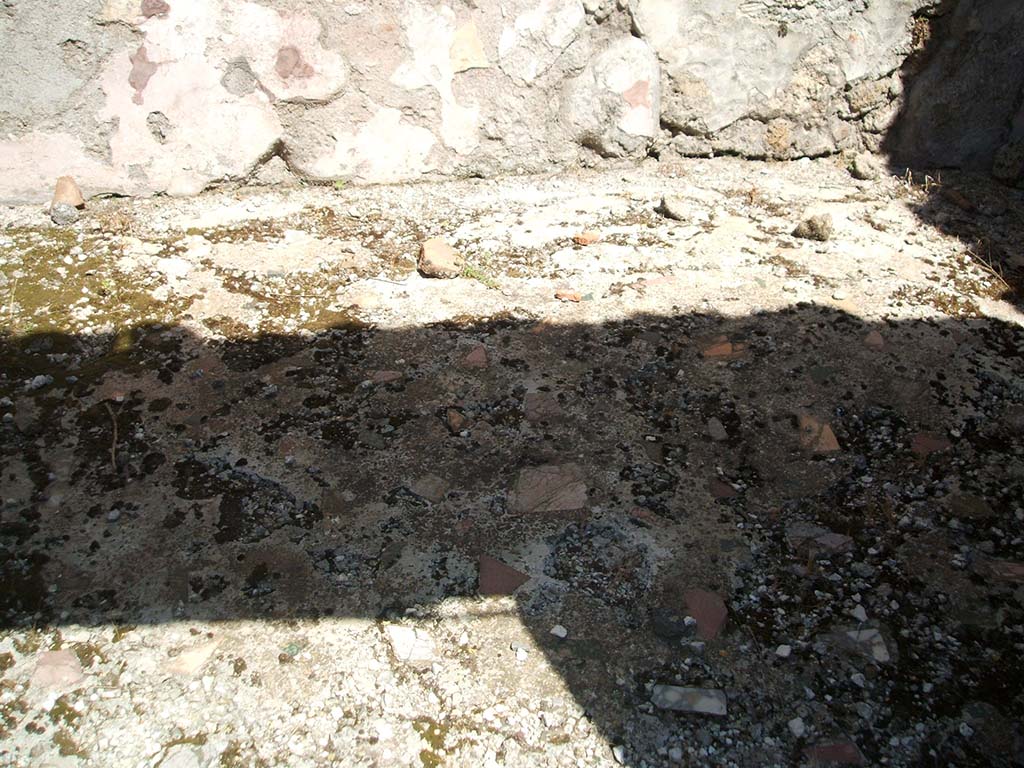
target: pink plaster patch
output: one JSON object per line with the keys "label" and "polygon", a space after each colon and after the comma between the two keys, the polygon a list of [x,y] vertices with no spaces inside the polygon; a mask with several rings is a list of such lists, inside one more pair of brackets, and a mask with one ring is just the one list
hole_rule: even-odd
{"label": "pink plaster patch", "polygon": [[80,663],[76,655],[70,650],[48,651],[39,655],[36,668],[32,678],[32,683],[38,686],[66,690],[78,685],[84,678]]}
{"label": "pink plaster patch", "polygon": [[149,18],[160,15],[166,15],[170,10],[170,6],[163,0],[142,0],[141,7],[141,13],[145,18]]}
{"label": "pink plaster patch", "polygon": [[298,48],[292,45],[280,47],[278,52],[275,67],[275,71],[282,80],[293,78],[308,78],[314,75],[314,68],[306,62]]}
{"label": "pink plaster patch", "polygon": [[157,70],[158,64],[149,60],[144,44],[135,53],[130,56],[132,67],[128,77],[129,85],[136,91],[132,101],[140,106],[143,102],[142,93]]}
{"label": "pink plaster patch", "polygon": [[651,104],[649,90],[649,81],[645,80],[638,80],[628,89],[622,93],[622,96],[629,106],[634,108],[639,107],[651,108]]}
{"label": "pink plaster patch", "polygon": [[672,275],[664,275],[654,278],[644,278],[633,285],[644,288],[649,288],[672,285],[677,282],[677,278]]}

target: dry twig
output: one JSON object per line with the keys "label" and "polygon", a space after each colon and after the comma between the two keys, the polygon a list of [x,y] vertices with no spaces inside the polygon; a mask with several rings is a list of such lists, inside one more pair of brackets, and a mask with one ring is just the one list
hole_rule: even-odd
{"label": "dry twig", "polygon": [[991,262],[972,248],[968,247],[967,252],[978,265],[987,273],[999,282],[1004,289],[1010,290],[1012,287],[1005,278],[1001,265],[995,264]]}

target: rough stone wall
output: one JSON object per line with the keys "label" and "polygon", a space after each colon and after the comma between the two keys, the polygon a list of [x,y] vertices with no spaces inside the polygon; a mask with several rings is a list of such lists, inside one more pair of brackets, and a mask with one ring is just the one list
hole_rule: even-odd
{"label": "rough stone wall", "polygon": [[994,148],[1024,154],[1024,3],[1019,0],[988,0],[948,5],[947,13],[921,18],[919,33],[927,38],[919,53],[905,61],[900,74],[908,84],[899,115],[882,148],[909,164],[923,166],[953,166],[981,170],[992,169]]}
{"label": "rough stone wall", "polygon": [[[963,0],[953,11],[934,0],[312,0],[64,0],[59,7],[33,0],[0,0],[0,201],[44,200],[57,175],[73,174],[87,193],[191,194],[224,180],[392,182],[442,176],[542,170],[613,157],[723,153],[780,159],[822,155],[861,147],[878,150],[906,107],[904,63],[928,41],[921,31],[928,14],[949,15],[952,25],[980,25],[968,43],[976,48],[986,26],[1005,27],[994,12],[970,15],[971,8],[992,6],[997,0]],[[986,116],[996,125],[979,140],[973,159],[980,163],[1010,137],[1012,114]],[[1019,78],[1003,102],[1021,94]],[[1019,55],[1004,76],[1021,72]],[[943,88],[941,74],[932,76],[932,88]],[[1013,108],[1002,102],[989,113]]]}

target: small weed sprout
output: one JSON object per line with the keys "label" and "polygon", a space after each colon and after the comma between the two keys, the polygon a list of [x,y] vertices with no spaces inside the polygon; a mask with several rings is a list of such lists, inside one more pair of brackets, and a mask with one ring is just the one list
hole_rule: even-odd
{"label": "small weed sprout", "polygon": [[479,267],[467,263],[463,268],[462,273],[464,277],[476,280],[489,288],[497,290],[499,286],[497,282],[491,274]]}

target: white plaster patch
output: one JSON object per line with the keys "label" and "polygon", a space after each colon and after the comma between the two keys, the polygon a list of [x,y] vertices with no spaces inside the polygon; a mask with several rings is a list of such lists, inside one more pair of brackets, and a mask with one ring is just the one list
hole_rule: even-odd
{"label": "white plaster patch", "polygon": [[393,83],[410,90],[429,86],[436,89],[441,99],[441,119],[440,134],[445,145],[459,154],[467,154],[479,145],[479,110],[476,104],[460,104],[454,95],[452,83],[455,72],[451,52],[457,41],[459,32],[465,39],[466,33],[456,29],[454,12],[445,6],[437,9],[410,1],[406,7],[404,29],[411,58],[401,64],[391,78]]}
{"label": "white plaster patch", "polygon": [[[146,52],[157,67],[138,96],[128,82],[132,66],[129,51],[110,58],[101,81],[108,100],[100,115],[103,120],[117,120],[117,130],[110,140],[112,163],[117,172],[127,177],[141,177],[149,186],[176,195],[196,194],[215,179],[243,176],[266,153],[280,135],[282,128],[265,95],[257,90],[243,97],[232,96],[220,84],[221,73],[202,54],[190,53],[186,39],[169,45],[166,39]],[[154,113],[161,113],[170,127],[163,142],[158,141],[147,119]]]}
{"label": "white plaster patch", "polygon": [[704,82],[707,95],[700,116],[707,131],[718,131],[746,114],[755,100],[773,97],[790,82],[795,64],[821,37],[804,28],[791,27],[785,37],[780,37],[775,27],[736,13],[736,3],[714,3],[707,0],[638,0],[634,18],[644,37],[666,65],[667,72],[678,79]]}
{"label": "white plaster patch", "polygon": [[471,21],[461,25],[456,31],[449,52],[452,69],[456,73],[475,68],[485,68],[490,65],[483,47],[476,24]]}
{"label": "white plaster patch", "polygon": [[0,203],[45,202],[53,193],[54,180],[61,175],[73,175],[86,197],[103,192],[130,192],[133,187],[124,175],[113,168],[91,158],[78,138],[67,134],[34,132],[17,138],[0,142]]}
{"label": "white plaster patch", "polygon": [[537,6],[517,16],[512,25],[503,29],[499,43],[500,68],[510,76],[529,83],[542,75],[577,36],[580,27],[585,21],[585,10],[580,0],[542,0]]}
{"label": "white plaster patch", "polygon": [[254,256],[251,244],[227,242],[212,244],[210,258],[217,267],[234,270],[245,270],[263,274],[272,273],[293,273],[318,271],[339,263],[352,262],[353,256],[347,253],[344,244],[334,239],[321,239],[301,230],[286,230],[281,241],[264,243],[258,256]]}
{"label": "white plaster patch", "polygon": [[380,108],[372,119],[360,126],[355,133],[344,133],[337,136],[334,154],[319,158],[312,166],[312,175],[321,178],[353,177],[362,181],[383,183],[406,180],[431,169],[426,159],[437,140],[429,130],[404,122],[400,109]]}
{"label": "white plaster patch", "polygon": [[139,0],[104,0],[103,4],[97,18],[102,22],[108,23],[113,22],[120,22],[132,25],[141,17]]}

